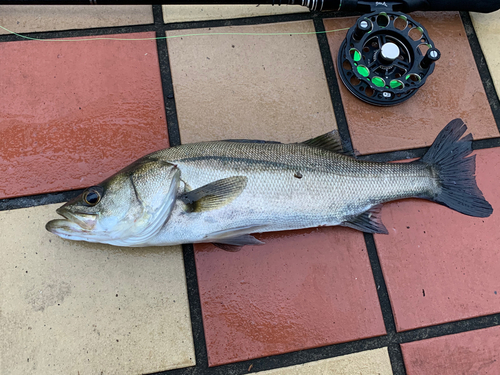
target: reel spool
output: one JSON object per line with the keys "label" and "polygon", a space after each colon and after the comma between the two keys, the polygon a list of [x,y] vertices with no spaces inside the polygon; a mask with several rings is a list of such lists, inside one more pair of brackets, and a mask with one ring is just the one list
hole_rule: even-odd
{"label": "reel spool", "polygon": [[337,60],[339,74],[343,82],[350,92],[363,101],[370,104],[380,106],[389,106],[399,104],[413,96],[434,70],[434,62],[440,58],[440,52],[435,47],[426,30],[409,16],[403,13],[383,9],[360,17],[348,33],[340,48]]}

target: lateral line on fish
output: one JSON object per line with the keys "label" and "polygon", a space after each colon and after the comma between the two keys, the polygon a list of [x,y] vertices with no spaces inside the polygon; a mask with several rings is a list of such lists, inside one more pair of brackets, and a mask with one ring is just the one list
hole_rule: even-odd
{"label": "lateral line on fish", "polygon": [[[230,158],[226,157],[216,156],[200,156],[196,157],[193,157],[178,159],[178,162],[206,161],[226,160],[230,160],[236,163],[252,163],[256,165],[260,165],[271,166],[279,168],[286,168],[292,170],[294,166],[290,164],[276,162],[274,161],[269,161],[257,159],[245,158],[230,157]],[[312,168],[303,167],[303,170],[315,170]]]}

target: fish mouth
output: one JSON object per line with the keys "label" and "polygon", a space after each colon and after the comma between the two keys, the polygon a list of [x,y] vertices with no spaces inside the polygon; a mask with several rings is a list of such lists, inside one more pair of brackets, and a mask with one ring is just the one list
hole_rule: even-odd
{"label": "fish mouth", "polygon": [[92,214],[80,213],[73,213],[66,210],[61,207],[55,211],[65,219],[58,219],[50,221],[46,224],[46,228],[48,231],[57,235],[69,235],[73,233],[80,233],[90,231],[95,227],[97,220],[97,215]]}
{"label": "fish mouth", "polygon": [[81,227],[77,224],[71,221],[64,219],[55,219],[57,220],[52,220],[48,222],[45,226],[46,230],[62,238],[72,239],[76,235],[83,232]]}

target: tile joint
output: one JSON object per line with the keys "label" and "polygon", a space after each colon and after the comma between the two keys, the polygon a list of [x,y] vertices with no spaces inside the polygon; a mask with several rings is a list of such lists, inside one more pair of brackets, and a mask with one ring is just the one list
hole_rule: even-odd
{"label": "tile joint", "polygon": [[469,12],[461,11],[460,15],[476,65],[489,103],[498,129],[500,133],[500,103],[498,94],[493,83],[492,77],[486,62],[486,60],[473,25]]}

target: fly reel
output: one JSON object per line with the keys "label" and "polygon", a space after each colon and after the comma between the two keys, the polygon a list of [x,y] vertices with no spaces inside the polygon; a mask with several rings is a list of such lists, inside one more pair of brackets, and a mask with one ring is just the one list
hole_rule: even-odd
{"label": "fly reel", "polygon": [[440,58],[440,52],[435,47],[426,30],[409,16],[403,13],[385,9],[361,16],[348,32],[340,48],[337,61],[338,71],[342,81],[352,94],[366,103],[379,106],[389,106],[399,104],[413,96],[424,83],[434,69],[434,62]]}

